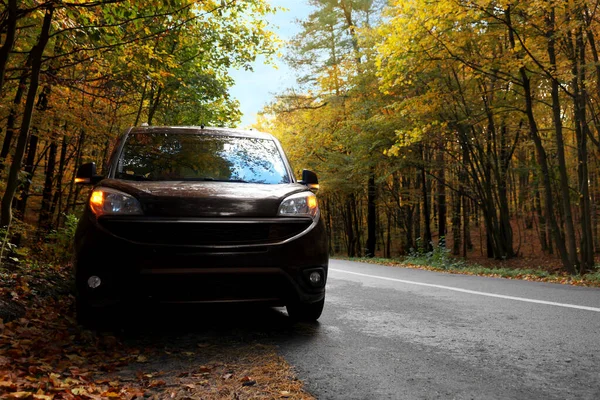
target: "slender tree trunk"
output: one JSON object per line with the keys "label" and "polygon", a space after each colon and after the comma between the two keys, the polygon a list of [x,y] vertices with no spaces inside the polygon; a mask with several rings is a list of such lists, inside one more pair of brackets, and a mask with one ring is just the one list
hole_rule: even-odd
{"label": "slender tree trunk", "polygon": [[412,224],[414,231],[415,244],[419,251],[424,250],[422,242],[423,240],[421,233],[421,218],[422,214],[421,209],[421,202],[418,198],[416,194],[419,191],[423,192],[421,186],[423,182],[422,181],[421,168],[417,168],[415,179],[415,194],[414,219],[414,223]]}
{"label": "slender tree trunk", "polygon": [[[57,227],[61,226],[61,214],[59,211],[57,214],[56,210],[62,210],[63,192],[63,185],[64,171],[66,167],[66,156],[68,143],[66,133],[63,136],[60,154],[58,174],[57,178],[55,195],[52,203],[52,207],[50,211],[50,215],[52,216],[56,215],[56,221],[55,226]],[[66,125],[65,130],[66,132]]]}
{"label": "slender tree trunk", "polygon": [[367,210],[367,234],[366,257],[375,257],[376,241],[376,233],[377,227],[376,220],[377,216],[376,211],[376,197],[377,190],[375,182],[375,169],[372,165],[369,169],[368,186],[367,184],[368,191]]}
{"label": "slender tree trunk", "polygon": [[143,109],[144,102],[147,88],[148,82],[149,81],[145,80],[143,89],[137,112],[136,117],[134,124],[136,127],[139,123]]}
{"label": "slender tree trunk", "polygon": [[363,253],[362,244],[361,223],[362,219],[359,216],[359,204],[356,195],[351,193],[352,203],[352,220],[354,224],[355,238],[355,249],[357,257],[362,257]]}
{"label": "slender tree trunk", "polygon": [[452,219],[451,217],[452,231],[453,242],[452,249],[452,254],[457,256],[460,255],[461,245],[461,208],[462,188],[459,182],[459,190],[452,193]]}
{"label": "slender tree trunk", "polygon": [[446,248],[446,237],[447,233],[446,220],[447,216],[446,191],[445,164],[444,151],[443,144],[439,150],[438,148],[437,156],[437,160],[439,171],[439,175],[437,183],[438,211],[438,238],[439,236],[438,245]]}
{"label": "slender tree trunk", "polygon": [[[74,212],[76,208],[77,202],[78,193],[78,189],[75,185],[73,178],[70,183],[69,193],[67,199],[65,206],[66,209],[65,212],[68,213],[70,208],[70,212]],[[76,149],[73,170],[73,177],[75,176],[81,162],[81,157],[84,144],[86,137],[85,130],[81,129],[79,138]]]}
{"label": "slender tree trunk", "polygon": [[35,159],[37,152],[38,140],[38,136],[33,133],[30,137],[26,160],[25,161],[23,170],[26,174],[26,178],[22,185],[20,198],[15,203],[15,208],[20,219],[23,219],[26,209],[31,184],[35,170]]}
{"label": "slender tree trunk", "polygon": [[351,196],[347,196],[346,200],[345,215],[344,222],[345,220],[345,229],[347,241],[347,253],[348,257],[356,257],[355,240],[355,233],[353,228],[354,226],[353,221],[352,201]]}
{"label": "slender tree trunk", "polygon": [[422,143],[420,146],[420,150],[423,164],[420,168],[422,183],[423,208],[424,228],[424,232],[423,245],[426,252],[433,250],[432,245],[431,222],[430,210],[429,201],[429,194],[427,185],[425,165],[426,161],[426,157],[424,147]]}
{"label": "slender tree trunk", "polygon": [[[577,250],[574,225],[571,210],[571,206],[569,188],[569,182],[564,149],[564,143],[560,101],[559,92],[560,89],[558,79],[554,78],[551,81],[551,91],[553,118],[560,183],[561,202],[565,224],[566,254],[560,256],[565,256],[570,270],[574,270],[578,269]],[[548,44],[547,48],[550,64],[553,70],[557,71],[555,44],[555,11],[552,9],[546,19]],[[526,76],[526,72],[523,67],[522,76]],[[529,78],[527,78],[527,83],[529,86]]]}
{"label": "slender tree trunk", "polygon": [[589,186],[588,157],[587,141],[588,133],[588,129],[586,113],[586,104],[585,65],[586,61],[583,28],[578,28],[576,35],[575,54],[576,58],[573,60],[574,70],[573,86],[575,93],[574,103],[575,129],[577,142],[579,193],[579,203],[581,214],[581,225],[582,233],[580,243],[580,249],[581,256],[579,270],[580,273],[585,273],[592,270],[594,266],[593,237],[591,222],[591,210]]}
{"label": "slender tree trunk", "polygon": [[18,175],[20,171],[26,145],[28,141],[31,123],[39,81],[43,52],[48,42],[52,18],[54,10],[53,3],[50,3],[44,17],[42,28],[38,42],[31,51],[32,63],[31,77],[20,131],[14,157],[12,161],[7,180],[5,192],[2,198],[0,214],[0,227],[9,227],[12,220],[12,204],[18,185]]}
{"label": "slender tree trunk", "polygon": [[385,248],[385,253],[384,257],[387,258],[391,258],[391,249],[392,233],[391,235],[392,227],[392,215],[391,211],[386,213],[387,223],[386,239]]}
{"label": "slender tree trunk", "polygon": [[16,128],[17,115],[17,111],[21,104],[23,96],[25,92],[27,80],[30,70],[31,54],[26,63],[25,68],[20,77],[11,109],[10,109],[7,121],[6,134],[3,141],[3,145],[0,154],[0,171],[4,170],[5,166],[5,161],[9,153]]}
{"label": "slender tree trunk", "polygon": [[7,66],[9,56],[15,42],[16,30],[17,28],[18,12],[17,0],[8,0],[6,6],[6,12],[5,16],[6,24],[6,28],[4,32],[4,43],[0,49],[0,94],[2,93],[5,77],[6,66]]}
{"label": "slender tree trunk", "polygon": [[[537,160],[541,170],[542,179],[545,191],[544,201],[547,221],[548,220],[554,241],[559,252],[565,270],[572,274],[577,270],[576,260],[574,261],[572,256],[567,250],[564,239],[555,218],[554,204],[550,171],[548,163],[548,158],[541,138],[539,132],[533,111],[533,97],[531,91],[530,79],[525,67],[521,67],[519,71],[525,99],[525,111],[528,120],[530,136],[534,143],[536,150]],[[507,15],[507,20],[509,31],[509,38],[513,49],[516,48],[513,29],[510,20],[510,6]]]}
{"label": "slender tree trunk", "polygon": [[160,103],[162,92],[162,88],[159,87],[156,92],[156,94],[154,97],[153,101],[151,101],[151,106],[148,113],[148,125],[152,125],[153,123],[153,119],[156,112]]}
{"label": "slender tree trunk", "polygon": [[508,135],[506,125],[503,124],[500,129],[500,154],[498,180],[498,197],[499,219],[499,241],[501,244],[501,258],[504,259],[512,258],[516,255],[513,246],[513,232],[512,228],[509,202],[508,195],[508,175],[512,154],[509,150],[507,143],[507,137]]}
{"label": "slender tree trunk", "polygon": [[53,139],[50,144],[50,148],[46,170],[44,186],[42,194],[42,202],[39,217],[38,228],[40,233],[47,233],[50,229],[50,211],[54,178],[55,173],[57,150],[57,145],[56,140]]}

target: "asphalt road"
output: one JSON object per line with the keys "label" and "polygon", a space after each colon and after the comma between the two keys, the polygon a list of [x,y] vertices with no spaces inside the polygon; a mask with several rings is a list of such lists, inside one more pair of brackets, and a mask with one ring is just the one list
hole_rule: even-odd
{"label": "asphalt road", "polygon": [[336,260],[331,260],[325,310],[318,323],[271,330],[266,335],[276,342],[282,354],[306,383],[307,390],[320,399],[600,399],[600,290],[564,285],[449,274]]}

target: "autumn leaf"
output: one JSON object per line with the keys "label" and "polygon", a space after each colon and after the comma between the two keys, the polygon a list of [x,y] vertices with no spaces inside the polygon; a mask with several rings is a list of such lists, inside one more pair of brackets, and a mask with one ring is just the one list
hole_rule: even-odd
{"label": "autumn leaf", "polygon": [[87,390],[85,388],[81,387],[71,388],[71,393],[77,396],[84,396],[88,394]]}
{"label": "autumn leaf", "polygon": [[33,394],[32,392],[20,391],[19,392],[15,392],[7,394],[5,398],[8,399],[28,399],[33,398]]}
{"label": "autumn leaf", "polygon": [[166,382],[163,380],[153,380],[149,383],[148,387],[155,387],[162,386],[166,385]]}
{"label": "autumn leaf", "polygon": [[115,398],[119,398],[121,397],[119,393],[108,391],[101,394],[102,397]]}
{"label": "autumn leaf", "polygon": [[54,398],[54,396],[44,394],[40,393],[37,393],[33,395],[33,398],[36,400],[53,400]]}
{"label": "autumn leaf", "polygon": [[136,359],[136,361],[140,363],[144,363],[148,362],[148,358],[147,357],[143,355],[139,355]]}

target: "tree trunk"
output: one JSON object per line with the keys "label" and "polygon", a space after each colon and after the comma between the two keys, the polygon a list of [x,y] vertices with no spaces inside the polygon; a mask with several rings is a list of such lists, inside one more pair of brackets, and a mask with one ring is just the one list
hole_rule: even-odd
{"label": "tree trunk", "polygon": [[7,123],[6,134],[3,141],[2,149],[0,152],[0,171],[3,171],[5,166],[5,161],[9,153],[16,128],[17,112],[18,108],[20,107],[25,90],[31,61],[31,54],[26,63],[25,68],[21,75],[15,94],[12,106],[7,119]]}
{"label": "tree trunk", "polygon": [[50,211],[52,196],[52,192],[55,172],[57,149],[57,145],[56,140],[52,140],[49,153],[45,179],[42,195],[42,199],[38,226],[40,234],[46,233],[50,231],[50,225],[51,217]]}
{"label": "tree trunk", "polygon": [[17,0],[8,0],[6,6],[6,11],[5,18],[6,22],[4,34],[4,43],[0,49],[0,94],[2,93],[5,77],[5,73],[10,53],[12,50],[15,40],[17,26],[18,14]]}
{"label": "tree trunk", "polygon": [[[65,213],[69,213],[69,208],[71,213],[75,212],[79,188],[75,184],[73,178],[70,183],[69,192],[65,206]],[[79,139],[77,143],[77,147],[75,152],[75,156],[73,170],[73,176],[74,178],[81,162],[81,158],[83,147],[86,137],[85,130],[81,128]]]}
{"label": "tree trunk", "polygon": [[39,84],[39,78],[42,62],[42,58],[44,50],[48,42],[52,18],[54,10],[53,3],[50,3],[44,17],[42,28],[38,42],[33,48],[31,52],[32,62],[31,77],[20,131],[14,157],[12,161],[6,184],[5,192],[2,198],[0,214],[0,227],[9,227],[12,220],[12,204],[18,185],[18,175],[20,171],[26,145],[28,141],[31,123],[37,91]]}
{"label": "tree trunk", "polygon": [[442,145],[437,154],[437,160],[439,171],[439,175],[437,183],[438,211],[438,245],[446,248],[446,236],[447,232],[446,221],[447,216],[446,191],[445,166],[444,149]]}
{"label": "tree trunk", "polygon": [[[525,100],[525,111],[528,120],[530,136],[534,142],[538,164],[540,166],[545,195],[544,199],[546,218],[550,226],[553,238],[560,255],[563,265],[566,271],[572,274],[576,273],[576,265],[573,259],[573,255],[568,252],[565,242],[555,217],[551,178],[547,155],[540,135],[533,111],[533,99],[530,80],[528,73],[525,67],[520,67],[519,72]],[[507,24],[510,42],[512,49],[516,48],[514,33],[510,17],[510,6],[506,9]]]}
{"label": "tree trunk", "polygon": [[589,129],[587,123],[586,108],[585,63],[586,63],[585,52],[584,37],[582,28],[578,28],[576,33],[575,48],[575,57],[573,61],[573,86],[575,94],[574,101],[574,106],[575,130],[577,142],[578,166],[579,194],[579,205],[581,213],[581,228],[582,232],[580,244],[580,251],[581,255],[579,268],[579,272],[583,274],[592,270],[594,266],[593,237],[591,222],[591,210],[589,186],[588,158],[587,139]]}
{"label": "tree trunk", "polygon": [[452,216],[451,220],[452,228],[453,243],[452,248],[452,254],[457,256],[460,255],[461,243],[461,205],[462,191],[462,187],[459,183],[458,191],[452,192]]}
{"label": "tree trunk", "polygon": [[376,244],[376,231],[377,227],[376,220],[377,216],[376,211],[376,196],[377,190],[375,182],[375,169],[372,165],[369,169],[368,185],[367,216],[367,235],[366,252],[365,256],[371,258],[375,256]]}
{"label": "tree trunk", "polygon": [[423,204],[424,232],[423,245],[425,253],[433,250],[432,243],[431,224],[431,220],[429,202],[429,196],[427,184],[425,165],[426,161],[426,157],[423,144],[420,145],[420,150],[423,164],[420,168],[422,183],[422,200]]}
{"label": "tree trunk", "polygon": [[30,137],[26,160],[25,161],[23,170],[26,174],[25,180],[22,184],[21,195],[19,199],[17,199],[15,206],[17,213],[20,219],[24,218],[31,184],[35,170],[35,159],[37,151],[38,140],[38,136],[33,133]]}
{"label": "tree trunk", "polygon": [[[574,225],[571,210],[569,187],[569,183],[564,148],[564,140],[563,136],[560,99],[559,94],[560,84],[557,78],[551,78],[551,91],[553,118],[560,184],[561,201],[566,232],[565,233],[566,247],[564,255],[561,251],[561,257],[564,257],[563,262],[569,263],[568,270],[573,271],[578,269],[577,250]],[[546,19],[547,35],[548,40],[547,51],[552,69],[557,71],[555,44],[555,11],[552,9]],[[527,79],[527,84],[529,88],[529,79],[525,70],[522,68],[521,75]],[[556,243],[560,252],[560,247],[565,247]],[[531,109],[531,118],[533,118],[533,112]],[[551,220],[553,217],[546,216]],[[562,237],[557,239],[562,241]],[[537,131],[534,135],[538,136]],[[533,106],[528,105],[528,108]]]}
{"label": "tree trunk", "polygon": [[[62,210],[63,192],[63,183],[64,171],[66,167],[66,156],[68,143],[66,134],[63,136],[60,155],[58,173],[56,185],[56,189],[50,212],[51,217],[52,216],[56,215],[56,219],[55,226],[60,228],[61,224],[61,212],[56,213],[56,210]],[[65,128],[66,131],[66,125]]]}

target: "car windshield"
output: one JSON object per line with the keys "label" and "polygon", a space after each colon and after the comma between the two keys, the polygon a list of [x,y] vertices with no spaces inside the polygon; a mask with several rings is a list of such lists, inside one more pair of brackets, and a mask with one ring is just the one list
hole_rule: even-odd
{"label": "car windshield", "polygon": [[274,141],[267,139],[206,134],[198,135],[194,134],[163,132],[145,132],[130,135],[125,142],[119,161],[117,178],[129,180],[170,181],[220,181],[274,184],[289,183],[290,179],[281,155]]}

